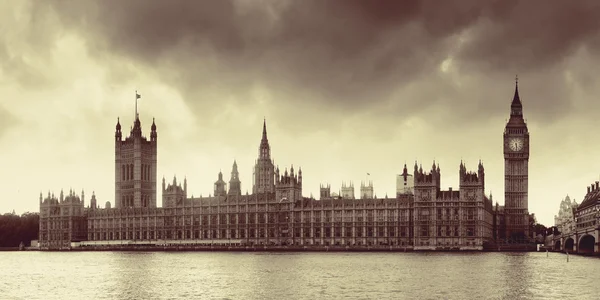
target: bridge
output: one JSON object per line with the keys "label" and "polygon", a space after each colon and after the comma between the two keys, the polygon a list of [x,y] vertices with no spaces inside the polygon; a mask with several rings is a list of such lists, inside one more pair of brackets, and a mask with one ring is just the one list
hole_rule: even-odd
{"label": "bridge", "polygon": [[600,255],[600,250],[599,248],[600,244],[599,239],[600,231],[600,228],[589,228],[570,233],[562,234],[553,237],[553,251],[590,255]]}

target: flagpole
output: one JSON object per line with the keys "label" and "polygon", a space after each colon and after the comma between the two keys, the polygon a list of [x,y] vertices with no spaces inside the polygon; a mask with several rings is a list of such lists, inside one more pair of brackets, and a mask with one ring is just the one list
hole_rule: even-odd
{"label": "flagpole", "polygon": [[138,94],[136,89],[135,94],[136,94],[135,97],[135,119],[139,118],[138,117],[137,107],[138,99]]}

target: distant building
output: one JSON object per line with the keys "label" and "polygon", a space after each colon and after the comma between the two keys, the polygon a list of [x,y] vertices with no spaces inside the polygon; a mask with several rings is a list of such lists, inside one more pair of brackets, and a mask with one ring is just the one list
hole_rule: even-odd
{"label": "distant building", "polygon": [[555,218],[555,225],[558,233],[553,236],[554,250],[584,254],[600,253],[598,242],[600,235],[600,182],[596,182],[587,187],[587,192],[580,204],[571,200],[568,196],[561,202],[559,213]]}
{"label": "distant building", "polygon": [[564,200],[561,201],[558,215],[554,215],[554,224],[559,232],[564,234],[569,235],[574,232],[576,228],[575,219],[575,210],[578,205],[574,199],[571,201],[570,197],[567,195]]}

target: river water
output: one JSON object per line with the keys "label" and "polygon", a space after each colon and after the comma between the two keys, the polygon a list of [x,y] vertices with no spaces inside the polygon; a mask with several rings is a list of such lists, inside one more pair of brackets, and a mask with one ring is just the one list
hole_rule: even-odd
{"label": "river water", "polygon": [[598,299],[598,284],[600,259],[570,255],[568,263],[566,255],[557,253],[501,253],[288,253],[188,252],[0,252],[0,299],[309,299]]}

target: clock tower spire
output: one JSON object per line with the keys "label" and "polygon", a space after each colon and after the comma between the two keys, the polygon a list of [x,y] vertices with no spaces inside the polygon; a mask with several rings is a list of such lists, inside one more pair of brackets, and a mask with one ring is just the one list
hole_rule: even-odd
{"label": "clock tower spire", "polygon": [[523,117],[523,108],[518,89],[518,77],[515,83],[515,91],[511,105],[510,118],[506,125],[503,137],[504,141],[505,177],[505,216],[506,228],[505,239],[515,242],[522,243],[528,242],[529,234],[528,190],[529,135],[527,125]]}

